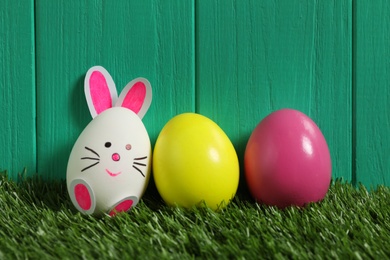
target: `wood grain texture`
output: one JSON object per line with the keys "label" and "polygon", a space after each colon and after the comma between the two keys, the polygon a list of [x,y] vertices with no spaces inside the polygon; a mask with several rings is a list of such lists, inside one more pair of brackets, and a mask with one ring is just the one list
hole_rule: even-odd
{"label": "wood grain texture", "polygon": [[390,71],[390,2],[385,0],[367,1],[355,0],[354,4],[355,26],[354,35],[355,53],[355,78],[354,82],[356,107],[355,116],[356,135],[355,142],[356,182],[365,184],[368,187],[379,184],[390,186],[390,140],[389,136],[390,122],[390,85],[389,81]]}
{"label": "wood grain texture", "polygon": [[35,65],[34,54],[34,12],[33,1],[24,1],[22,5],[18,1],[8,0],[1,0],[0,5],[0,86],[1,91],[0,98],[0,170],[8,170],[9,175],[12,179],[16,179],[26,166],[28,174],[34,174],[36,171],[36,156],[35,107],[35,73],[34,69]]}
{"label": "wood grain texture", "polygon": [[64,1],[36,0],[37,27],[37,51],[39,55],[37,59],[38,103],[38,169],[40,174],[49,178],[64,179],[68,157],[75,140],[91,119],[87,108],[83,91],[83,79],[88,68],[94,65],[102,65],[110,72],[117,86],[118,92],[133,78],[141,76],[146,78],[151,82],[154,96],[151,107],[143,120],[153,143],[166,122],[176,114],[194,110],[194,49],[193,30],[194,7],[193,2],[180,0],[166,2],[160,1],[130,1],[126,0],[114,1],[97,0],[83,1]]}
{"label": "wood grain texture", "polygon": [[[143,76],[151,80],[154,97],[151,108],[143,119],[153,143],[164,124],[176,114],[193,111],[206,115],[219,124],[232,140],[241,160],[250,134],[259,121],[274,110],[287,107],[298,109],[310,116],[322,129],[331,150],[334,178],[340,177],[367,185],[390,184],[389,138],[388,134],[390,113],[386,110],[389,106],[390,4],[384,0],[373,1],[353,0],[314,1],[284,0],[256,1],[221,0],[131,1],[86,0],[61,2],[45,0],[27,1],[22,5],[14,1],[0,1],[0,90],[1,121],[0,128],[0,170],[7,169],[13,178],[26,167],[31,175],[37,170],[44,177],[60,179],[65,177],[66,166],[71,147],[80,133],[91,120],[83,93],[83,79],[88,67],[99,64],[104,66],[111,72],[119,91],[133,78]],[[34,23],[34,3],[36,11]]]}
{"label": "wood grain texture", "polygon": [[329,145],[333,164],[333,178],[342,177],[347,180],[352,180],[351,159],[352,107],[351,92],[352,71],[351,20],[352,2],[347,0],[339,1],[256,1],[218,1],[198,0],[196,6],[196,110],[218,123],[231,139],[237,150],[240,160],[242,161],[246,143],[253,129],[265,116],[275,110],[283,108],[294,108],[306,113],[319,125]]}

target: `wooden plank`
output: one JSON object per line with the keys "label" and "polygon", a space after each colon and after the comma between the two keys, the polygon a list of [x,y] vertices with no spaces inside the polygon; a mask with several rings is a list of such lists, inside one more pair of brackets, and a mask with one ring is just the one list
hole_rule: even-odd
{"label": "wooden plank", "polygon": [[0,100],[0,134],[0,171],[7,170],[10,178],[16,179],[26,166],[28,176],[36,173],[36,146],[35,117],[36,112],[35,105],[35,73],[34,69],[35,65],[34,55],[34,8],[33,1],[25,1],[22,5],[18,1],[8,0],[4,0],[0,2],[0,87],[1,91]]}
{"label": "wooden plank", "polygon": [[390,2],[385,0],[367,1],[355,0],[354,5],[355,20],[354,41],[355,45],[354,58],[355,64],[354,83],[356,108],[355,113],[356,136],[354,145],[356,158],[356,182],[365,184],[368,187],[373,187],[379,184],[390,186],[390,139],[389,135],[390,123],[390,77]]}
{"label": "wooden plank", "polygon": [[253,129],[265,116],[275,110],[287,107],[297,109],[307,114],[319,125],[329,145],[333,164],[333,178],[342,177],[347,180],[352,180],[351,159],[352,105],[351,101],[352,57],[351,37],[352,4],[349,0],[317,1],[256,1],[218,1],[198,0],[196,6],[196,75],[197,111],[209,117],[219,124],[231,139],[237,150],[241,163],[247,141]]}
{"label": "wooden plank", "polygon": [[40,175],[50,178],[64,179],[68,157],[74,142],[86,125],[91,121],[83,92],[83,82],[86,70],[93,65],[102,65],[110,72],[117,85],[118,91],[122,90],[126,83],[136,77],[146,77],[151,82],[153,91],[153,101],[150,109],[143,120],[153,142],[164,125],[173,115],[188,111],[194,111],[194,50],[193,29],[194,5],[192,0],[179,0],[166,2],[154,0],[150,1],[123,0],[117,1],[94,0],[86,1],[64,1],[36,0],[37,22],[37,50],[39,54],[37,62],[38,92],[38,167]]}

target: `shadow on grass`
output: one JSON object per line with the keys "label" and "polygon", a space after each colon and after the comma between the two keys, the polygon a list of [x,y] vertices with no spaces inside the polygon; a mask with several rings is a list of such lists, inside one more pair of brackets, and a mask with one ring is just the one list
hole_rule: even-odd
{"label": "shadow on grass", "polygon": [[[19,175],[18,181],[10,180],[5,171],[0,173],[0,184],[1,192],[9,194],[14,193],[23,203],[49,209],[55,211],[59,211],[67,209],[74,213],[78,212],[73,205],[69,197],[65,180],[46,180],[36,174],[30,177],[24,172]],[[374,190],[369,191],[362,186],[355,187],[351,184],[340,179],[332,181],[330,188],[324,200],[320,202],[307,204],[306,208],[326,206],[333,205],[337,205],[341,203],[346,204],[357,196],[364,197],[363,195],[369,197],[369,194],[381,193],[386,194],[387,189],[381,186]],[[170,211],[159,194],[152,176],[151,176],[149,184],[141,202],[149,210],[154,212],[165,211],[166,213]],[[270,207],[261,204],[257,204],[254,199],[250,197],[247,193],[238,191],[228,207],[244,207],[249,204],[254,205],[258,210],[267,211]],[[345,193],[344,197],[339,195]]]}
{"label": "shadow on grass", "polygon": [[[78,212],[73,205],[69,197],[65,180],[47,180],[36,174],[32,176],[28,176],[25,171],[19,175],[16,181],[9,178],[8,173],[5,171],[0,172],[0,187],[3,192],[10,194],[15,193],[23,203],[46,207],[54,211],[59,211],[65,208],[70,209],[74,214]],[[164,202],[158,192],[152,177],[145,193],[141,201],[149,208],[154,211],[161,210],[164,206]]]}

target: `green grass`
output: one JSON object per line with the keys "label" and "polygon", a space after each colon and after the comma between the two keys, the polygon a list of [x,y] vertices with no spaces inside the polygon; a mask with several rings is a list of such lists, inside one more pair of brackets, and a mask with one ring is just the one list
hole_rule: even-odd
{"label": "green grass", "polygon": [[338,258],[365,259],[369,258],[384,259],[390,257],[390,188],[380,187],[370,192],[363,187],[356,189],[349,184],[334,182],[323,202],[310,205],[304,209],[290,208],[285,210],[259,205],[250,200],[237,197],[226,209],[220,212],[214,212],[205,208],[188,210],[166,207],[153,190],[147,193],[138,205],[129,213],[122,213],[113,218],[108,217],[96,218],[82,215],[75,211],[67,196],[66,185],[62,182],[45,182],[35,178],[17,183],[8,180],[3,174],[0,178],[0,259],[30,258],[34,259],[61,258],[65,259],[84,258],[88,259],[101,258],[127,259],[134,258],[158,259],[163,258],[185,259],[192,258],[242,258],[253,259],[282,258],[305,259]]}

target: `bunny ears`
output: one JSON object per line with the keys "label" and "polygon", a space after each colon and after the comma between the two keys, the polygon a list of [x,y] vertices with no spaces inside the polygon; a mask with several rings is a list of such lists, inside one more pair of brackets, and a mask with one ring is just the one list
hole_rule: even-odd
{"label": "bunny ears", "polygon": [[144,78],[137,78],[129,82],[122,91],[119,97],[118,96],[115,84],[107,70],[100,66],[91,67],[86,74],[84,85],[84,89],[87,102],[90,112],[93,118],[102,112],[112,107],[124,107],[130,109],[142,119],[150,106],[152,98],[152,93],[151,86],[148,80]]}

